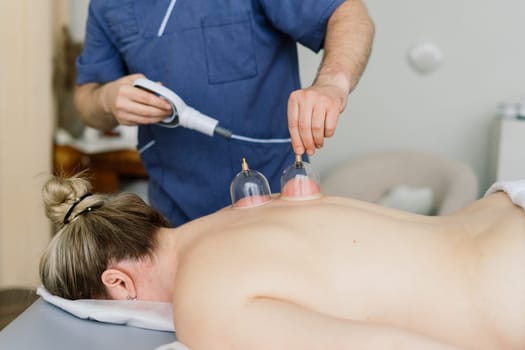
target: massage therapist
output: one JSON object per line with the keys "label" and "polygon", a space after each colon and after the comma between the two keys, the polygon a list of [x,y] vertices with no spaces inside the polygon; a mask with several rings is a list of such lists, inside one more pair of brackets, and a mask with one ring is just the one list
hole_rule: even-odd
{"label": "massage therapist", "polygon": [[[308,156],[324,145],[324,138],[334,135],[340,113],[344,110],[348,95],[355,87],[367,63],[374,34],[374,27],[362,0],[177,0],[91,0],[83,51],[77,61],[76,105],[85,123],[98,129],[109,130],[118,125],[139,125],[138,149],[149,176],[148,194],[150,203],[177,225],[212,212],[231,203],[228,188],[242,157],[250,158],[250,165],[267,175],[273,192],[279,192],[279,180],[284,168],[293,162],[296,154]],[[165,128],[155,124],[171,115],[171,107],[164,99],[132,86],[133,80],[143,76],[161,83],[176,93],[190,106],[218,120],[221,126],[258,141],[227,140],[208,136],[183,128]],[[323,58],[314,84],[301,90],[298,67],[297,42],[316,52],[324,48]]]}

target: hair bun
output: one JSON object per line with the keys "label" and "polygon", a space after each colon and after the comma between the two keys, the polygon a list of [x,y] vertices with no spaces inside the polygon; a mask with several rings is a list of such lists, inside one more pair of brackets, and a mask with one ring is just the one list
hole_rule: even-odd
{"label": "hair bun", "polygon": [[62,224],[64,217],[75,201],[76,199],[89,192],[90,192],[92,186],[89,181],[80,175],[76,175],[69,178],[54,176],[46,182],[42,190],[42,195],[45,206],[45,212],[47,217],[55,224]]}

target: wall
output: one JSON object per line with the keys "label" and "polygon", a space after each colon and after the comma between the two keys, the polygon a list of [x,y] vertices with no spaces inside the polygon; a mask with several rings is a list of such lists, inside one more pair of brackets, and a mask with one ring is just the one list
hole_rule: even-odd
{"label": "wall", "polygon": [[68,13],[69,17],[68,20],[72,38],[73,40],[78,42],[83,41],[85,33],[85,24],[87,19],[89,0],[60,0],[66,3],[64,5],[69,7]]}
{"label": "wall", "polygon": [[2,45],[2,53],[0,57],[0,288],[8,286],[34,286],[38,283],[37,272],[39,258],[50,236],[50,227],[44,216],[41,203],[40,190],[45,174],[50,172],[53,115],[51,87],[52,43],[52,0],[0,1],[0,12],[2,16],[0,23],[0,41]]}
{"label": "wall", "polygon": [[[521,0],[481,1],[476,0],[446,1],[411,0],[388,1],[380,0],[365,0],[376,25],[376,36],[371,59],[357,90],[351,95],[347,109],[341,117],[336,134],[311,161],[323,172],[343,161],[373,151],[404,148],[428,151],[465,162],[471,166],[480,177],[482,191],[494,180],[492,165],[495,145],[492,137],[496,105],[503,100],[517,102],[525,98],[525,47],[523,43],[525,2]],[[441,68],[430,75],[422,76],[411,70],[406,61],[407,49],[423,41],[433,42],[441,48],[446,58]],[[305,84],[311,82],[320,58],[302,49],[300,53],[302,78]]]}

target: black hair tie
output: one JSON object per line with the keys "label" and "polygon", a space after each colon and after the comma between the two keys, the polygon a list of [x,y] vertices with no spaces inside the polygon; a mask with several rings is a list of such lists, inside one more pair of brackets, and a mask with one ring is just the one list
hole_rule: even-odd
{"label": "black hair tie", "polygon": [[[69,209],[64,217],[63,222],[63,224],[67,224],[70,222],[69,218],[71,215],[75,207],[84,199],[92,195],[92,193],[88,192],[83,195],[75,200],[75,201]],[[77,215],[75,217],[85,212],[86,212],[87,209],[92,208],[88,211],[90,211],[94,209],[91,207],[89,207],[87,208]]]}

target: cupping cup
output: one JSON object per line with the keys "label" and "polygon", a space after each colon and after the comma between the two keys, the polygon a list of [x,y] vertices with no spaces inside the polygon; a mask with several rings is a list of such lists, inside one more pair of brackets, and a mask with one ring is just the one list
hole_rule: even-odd
{"label": "cupping cup", "polygon": [[233,179],[230,185],[230,191],[232,203],[234,208],[242,208],[258,206],[266,203],[272,200],[270,187],[268,181],[263,174],[257,171],[249,169],[246,159],[242,158],[242,169]]}
{"label": "cupping cup", "polygon": [[307,162],[302,161],[301,156],[297,155],[294,163],[285,169],[281,177],[281,198],[291,200],[306,200],[321,197],[319,176],[311,164]]}

